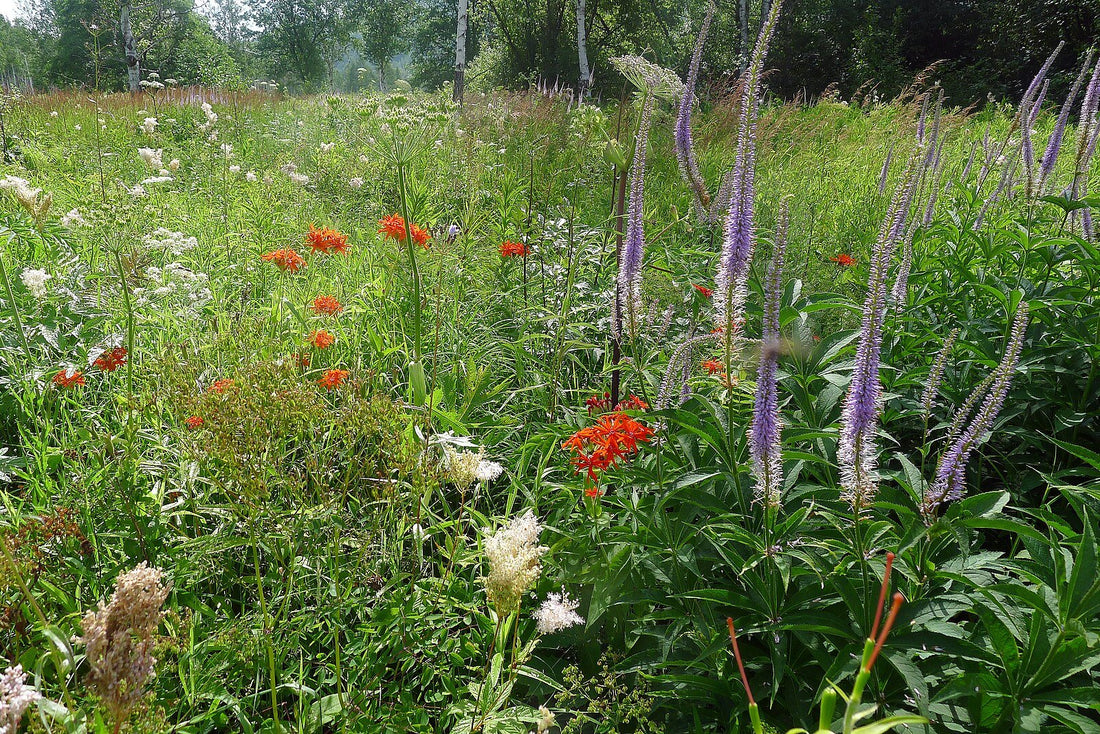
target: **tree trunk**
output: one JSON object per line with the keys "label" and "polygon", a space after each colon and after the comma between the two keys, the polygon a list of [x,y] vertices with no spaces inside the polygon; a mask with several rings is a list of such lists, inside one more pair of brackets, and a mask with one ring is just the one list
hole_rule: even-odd
{"label": "tree trunk", "polygon": [[739,5],[739,20],[741,45],[740,64],[740,73],[743,75],[747,69],[749,57],[751,53],[749,46],[749,15],[748,0],[740,0]]}
{"label": "tree trunk", "polygon": [[578,98],[583,99],[586,95],[591,84],[591,73],[588,62],[586,43],[587,39],[585,24],[585,0],[577,0],[577,42],[580,72],[579,93]]}
{"label": "tree trunk", "polygon": [[465,71],[466,67],[466,42],[468,19],[468,0],[458,0],[458,11],[456,41],[456,56],[453,100],[461,105],[463,100]]}
{"label": "tree trunk", "polygon": [[140,91],[141,72],[139,59],[136,50],[136,43],[132,31],[130,19],[130,6],[128,2],[124,2],[121,7],[120,14],[120,27],[127,69],[129,92],[135,93]]}

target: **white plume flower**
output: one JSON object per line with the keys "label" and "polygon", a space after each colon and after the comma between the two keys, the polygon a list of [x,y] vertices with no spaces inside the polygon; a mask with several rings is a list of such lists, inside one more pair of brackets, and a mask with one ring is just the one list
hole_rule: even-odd
{"label": "white plume flower", "polygon": [[38,299],[44,298],[47,294],[46,281],[53,277],[44,270],[26,268],[21,272],[21,279],[25,287]]}
{"label": "white plume flower", "polygon": [[541,572],[540,558],[549,548],[537,544],[541,526],[531,510],[513,520],[484,539],[484,551],[489,563],[490,571],[485,580],[487,594],[501,616],[518,609],[523,595],[537,579]]}
{"label": "white plume flower", "polygon": [[544,635],[552,634],[576,625],[583,624],[584,620],[576,611],[579,606],[579,601],[570,598],[563,588],[561,593],[552,592],[537,610],[532,615],[536,621],[539,634]]}

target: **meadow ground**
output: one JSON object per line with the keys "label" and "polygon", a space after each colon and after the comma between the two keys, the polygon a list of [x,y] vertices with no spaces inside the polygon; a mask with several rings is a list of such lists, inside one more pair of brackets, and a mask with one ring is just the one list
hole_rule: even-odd
{"label": "meadow ground", "polygon": [[[747,731],[758,710],[766,730],[798,726],[853,731],[829,683],[858,688],[902,731],[1100,731],[1100,578],[1097,567],[1100,381],[1100,253],[1086,235],[1088,204],[1064,193],[1082,164],[1072,125],[1050,176],[1039,185],[1019,157],[1042,155],[1057,119],[1044,111],[1022,136],[1012,107],[922,113],[923,99],[765,106],[756,131],[756,255],[747,262],[744,323],[719,333],[713,292],[724,232],[700,217],[673,150],[674,106],[655,107],[639,219],[629,217],[626,192],[638,115],[634,104],[588,106],[530,93],[472,97],[460,111],[438,95],[315,98],[173,89],[147,96],[53,94],[6,102],[0,181],[0,540],[0,653],[43,697],[25,719],[31,731],[576,732]],[[861,445],[878,493],[854,502],[844,456],[845,408],[865,357],[868,288],[881,287],[881,414]],[[735,161],[738,107],[735,95],[704,104],[693,120],[695,154],[711,191]],[[614,340],[618,240],[635,220],[645,229],[641,300]],[[757,426],[768,372],[771,363],[783,453],[761,462]],[[873,670],[871,653],[887,586],[905,597]],[[882,257],[883,221],[904,207],[907,222],[893,254]],[[965,451],[951,497],[934,497],[958,447]],[[786,261],[778,278],[768,274],[781,240]]]}

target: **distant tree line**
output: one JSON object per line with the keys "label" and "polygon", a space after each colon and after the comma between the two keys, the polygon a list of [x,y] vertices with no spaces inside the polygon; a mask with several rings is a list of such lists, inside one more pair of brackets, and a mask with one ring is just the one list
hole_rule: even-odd
{"label": "distant tree line", "polygon": [[[78,85],[112,90],[134,86],[134,73],[154,72],[186,83],[245,85],[261,79],[275,81],[292,91],[353,90],[388,86],[400,75],[417,87],[436,88],[455,80],[457,10],[463,0],[251,0],[92,0],[26,0],[23,16],[13,24],[0,18],[0,78],[42,88]],[[846,96],[859,89],[890,99],[926,67],[940,62],[931,73],[955,105],[1017,95],[1058,41],[1065,41],[1052,94],[1074,74],[1073,67],[1100,36],[1100,4],[1095,0],[786,0],[769,62],[768,88],[782,97],[812,97],[832,88]],[[683,73],[709,0],[466,0],[469,9],[465,37],[465,86],[587,85],[597,94],[618,95],[623,84],[610,67],[610,57],[636,52]],[[720,0],[704,56],[703,79],[717,89],[734,84],[764,11],[775,0]]]}

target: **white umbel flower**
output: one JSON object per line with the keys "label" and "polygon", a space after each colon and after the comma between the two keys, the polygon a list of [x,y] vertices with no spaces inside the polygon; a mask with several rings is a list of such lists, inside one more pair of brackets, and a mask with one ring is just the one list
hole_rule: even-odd
{"label": "white umbel flower", "polygon": [[584,620],[576,611],[579,606],[579,601],[570,598],[563,588],[561,593],[552,592],[532,616],[536,621],[539,634],[546,635],[555,633],[576,625],[583,624]]}
{"label": "white umbel flower", "polygon": [[21,279],[24,285],[32,294],[35,298],[40,299],[44,298],[47,294],[46,281],[53,277],[44,270],[26,268],[21,272]]}
{"label": "white umbel flower", "polygon": [[351,188],[356,190],[361,189],[364,184],[364,179],[360,177],[355,177],[350,179],[348,183]]}
{"label": "white umbel flower", "polygon": [[503,471],[502,465],[498,463],[482,459],[479,462],[476,471],[476,479],[483,482],[491,482],[500,476]]}
{"label": "white umbel flower", "polygon": [[159,170],[163,168],[162,158],[163,150],[159,149],[145,148],[138,148],[138,152],[143,161],[153,170]]}
{"label": "white umbel flower", "polygon": [[310,179],[307,175],[301,174],[294,172],[289,172],[288,176],[293,183],[300,185],[304,185],[308,184]]}
{"label": "white umbel flower", "polygon": [[146,117],[141,125],[142,129],[146,135],[150,136],[154,135],[156,128],[159,124],[157,119],[154,117]]}
{"label": "white umbel flower", "polygon": [[541,572],[540,556],[550,549],[537,543],[541,527],[538,520],[529,509],[524,515],[517,517],[484,539],[484,551],[489,563],[490,571],[485,580],[487,594],[501,616],[518,609],[523,595],[537,579]]}
{"label": "white umbel flower", "polygon": [[62,216],[61,221],[62,226],[72,229],[78,227],[84,227],[88,226],[88,223],[77,208],[74,208],[64,215]]}

